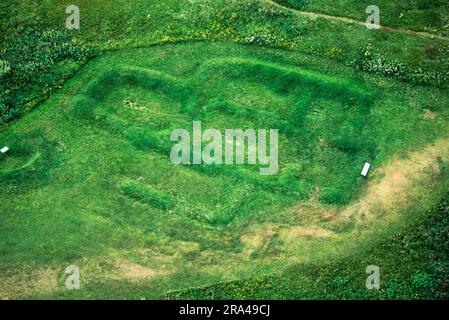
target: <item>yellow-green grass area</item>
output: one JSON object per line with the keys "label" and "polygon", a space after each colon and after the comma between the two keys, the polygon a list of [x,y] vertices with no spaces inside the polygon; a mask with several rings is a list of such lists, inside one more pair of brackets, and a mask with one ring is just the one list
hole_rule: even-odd
{"label": "yellow-green grass area", "polygon": [[366,9],[373,4],[379,7],[380,12],[381,24],[387,26],[394,26],[407,28],[419,31],[428,31],[436,33],[442,33],[447,35],[449,31],[449,6],[446,0],[434,0],[430,1],[424,0],[402,1],[390,1],[380,0],[375,3],[365,0],[360,1],[350,0],[344,0],[337,3],[329,0],[316,1],[306,0],[275,0],[276,3],[300,10],[329,14],[342,17],[349,17],[364,21],[370,15],[366,13]]}
{"label": "yellow-green grass area", "polygon": [[[111,298],[158,298],[170,292],[257,276],[276,274],[295,265],[333,261],[364,250],[415,219],[413,213],[433,206],[447,185],[446,165],[449,158],[448,131],[448,93],[442,89],[415,86],[376,76],[369,77],[348,67],[289,51],[221,43],[191,42],[107,53],[92,60],[37,110],[19,120],[0,133],[0,140],[12,150],[0,159],[0,296],[5,297]],[[203,128],[279,129],[279,173],[274,176],[260,176],[256,165],[175,166],[170,160],[170,133],[178,127],[190,130],[195,120],[202,121]],[[76,264],[81,270],[81,290],[65,289],[65,267]],[[374,166],[368,178],[361,177],[360,172],[366,161]]]}

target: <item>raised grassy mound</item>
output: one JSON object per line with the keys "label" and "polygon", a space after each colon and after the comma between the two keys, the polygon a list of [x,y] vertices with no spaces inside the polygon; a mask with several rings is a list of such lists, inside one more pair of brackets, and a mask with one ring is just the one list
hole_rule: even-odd
{"label": "raised grassy mound", "polygon": [[[2,140],[12,146],[10,154],[0,161],[3,218],[9,222],[1,232],[10,241],[0,244],[4,267],[20,266],[19,271],[3,274],[6,291],[15,289],[11,284],[31,266],[27,264],[32,258],[36,278],[55,273],[61,265],[77,264],[82,269],[84,285],[107,290],[112,285],[120,287],[132,282],[152,298],[173,289],[182,289],[245,277],[262,272],[272,273],[298,262],[307,262],[341,256],[403,220],[402,210],[418,203],[424,206],[437,196],[449,150],[445,137],[448,124],[443,120],[449,110],[442,108],[449,98],[440,91],[404,85],[380,78],[366,79],[355,71],[286,51],[220,44],[196,43],[163,46],[108,54],[92,61],[43,106],[2,134]],[[279,173],[274,176],[260,176],[257,166],[174,166],[170,160],[170,133],[177,128],[190,129],[195,120],[201,120],[204,128],[246,128],[279,129]],[[39,294],[52,293],[60,280],[55,276],[54,281],[34,289]],[[368,178],[361,177],[360,172],[365,162],[374,166]],[[16,136],[29,135],[29,145],[20,145]],[[25,229],[28,237],[16,237]]]}

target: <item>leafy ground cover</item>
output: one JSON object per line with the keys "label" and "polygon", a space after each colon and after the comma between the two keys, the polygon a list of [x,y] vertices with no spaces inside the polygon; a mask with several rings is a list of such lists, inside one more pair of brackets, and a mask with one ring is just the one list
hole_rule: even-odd
{"label": "leafy ground cover", "polygon": [[[215,297],[316,298],[442,298],[447,291],[444,278],[446,218],[447,200],[436,205],[447,189],[448,134],[447,45],[443,40],[414,37],[384,30],[373,32],[354,25],[304,17],[262,1],[167,1],[156,3],[141,0],[132,2],[80,1],[83,29],[63,35],[65,5],[52,1],[32,5],[27,1],[1,4],[5,16],[0,23],[9,30],[4,39],[25,36],[28,28],[54,30],[55,42],[40,32],[29,37],[40,45],[41,51],[25,50],[21,59],[13,60],[13,42],[0,59],[11,61],[10,70],[2,75],[3,86],[15,87],[2,98],[22,97],[9,105],[5,120],[11,110],[20,111],[21,119],[3,124],[0,142],[11,147],[11,152],[0,157],[0,257],[1,297],[74,298],[211,298]],[[278,128],[280,132],[280,172],[276,177],[261,177],[253,166],[176,167],[169,161],[170,133],[174,128],[190,128],[194,119],[211,128]],[[385,272],[385,286],[379,293],[367,292],[363,281],[367,264],[379,264]],[[83,290],[66,291],[64,269],[72,263],[81,267]],[[374,164],[369,179],[361,178],[360,171],[366,160]],[[29,69],[32,81],[26,84],[24,78],[7,78]],[[37,107],[26,104],[51,97]],[[409,266],[418,257],[417,268]],[[48,82],[38,80],[48,76]]]}
{"label": "leafy ground cover", "polygon": [[[427,1],[421,0],[415,0],[411,1],[401,1],[397,2],[391,1],[378,1],[375,3],[381,10],[381,16],[382,24],[388,26],[404,27],[410,29],[420,31],[430,31],[436,33],[448,34],[449,30],[448,9],[446,2],[442,0]],[[351,0],[341,1],[337,3],[330,1],[296,0],[277,0],[278,3],[302,10],[329,14],[338,16],[354,18],[360,20],[365,21],[367,16],[365,9],[370,5],[375,4],[369,1],[355,1]]]}

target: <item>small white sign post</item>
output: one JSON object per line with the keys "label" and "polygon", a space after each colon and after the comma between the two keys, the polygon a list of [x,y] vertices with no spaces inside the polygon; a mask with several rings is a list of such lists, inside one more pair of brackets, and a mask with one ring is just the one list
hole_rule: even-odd
{"label": "small white sign post", "polygon": [[4,154],[8,151],[9,151],[9,148],[7,147],[2,147],[4,148],[0,149],[0,151],[3,155]]}
{"label": "small white sign post", "polygon": [[369,163],[365,163],[365,164],[362,170],[361,175],[365,177],[366,177],[368,173],[371,166],[371,164]]}

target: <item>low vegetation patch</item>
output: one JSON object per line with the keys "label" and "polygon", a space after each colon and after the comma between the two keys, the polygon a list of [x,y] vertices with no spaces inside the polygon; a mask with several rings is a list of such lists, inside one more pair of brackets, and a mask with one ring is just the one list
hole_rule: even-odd
{"label": "low vegetation patch", "polygon": [[[67,299],[118,298],[321,298],[447,298],[447,196],[436,205],[447,191],[449,154],[448,44],[444,40],[447,3],[415,1],[392,8],[398,3],[381,1],[382,24],[426,31],[425,35],[388,29],[370,30],[347,19],[334,19],[333,15],[365,20],[367,3],[348,0],[337,6],[333,1],[299,1],[237,0],[202,0],[130,1],[77,0],[81,13],[81,30],[65,30],[65,6],[56,0],[43,1],[30,7],[29,1],[1,1],[0,38],[0,148],[10,148],[0,159],[0,298],[63,298]],[[279,129],[279,170],[275,176],[260,176],[258,165],[175,165],[170,158],[170,136],[174,129],[186,129],[191,136],[193,121],[201,121],[202,129]],[[368,264],[381,267],[381,290],[368,292],[364,283]],[[81,272],[81,290],[66,290],[64,269],[69,265],[77,265]],[[367,161],[371,166],[366,178],[360,172]],[[441,34],[433,39],[429,32]]]}

